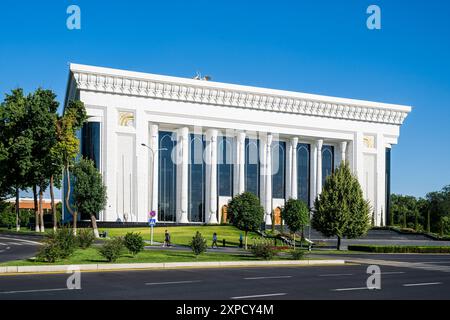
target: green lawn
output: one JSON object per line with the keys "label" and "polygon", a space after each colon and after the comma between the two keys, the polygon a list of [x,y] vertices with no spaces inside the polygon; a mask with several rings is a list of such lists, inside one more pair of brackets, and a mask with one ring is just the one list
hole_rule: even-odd
{"label": "green lawn", "polygon": [[[165,250],[145,250],[134,257],[130,254],[126,253],[121,256],[115,263],[162,263],[173,262],[218,261],[256,261],[262,260],[253,256],[253,255],[244,253],[240,254],[236,254],[211,252],[207,252],[197,257],[190,251],[182,251],[174,249],[167,249]],[[97,264],[108,263],[98,252],[97,248],[90,248],[85,250],[77,249],[73,255],[67,259],[61,260],[55,263],[57,265],[84,264]],[[30,260],[22,260],[12,261],[0,264],[0,266],[18,266],[41,265],[50,265],[50,263],[38,262],[28,259]],[[281,260],[289,260],[291,255],[280,255],[274,259]]]}
{"label": "green lawn", "polygon": [[[201,225],[196,226],[185,226],[163,227],[154,227],[154,241],[163,243],[164,239],[164,234],[167,229],[171,236],[171,243],[177,245],[188,245],[197,231],[199,231],[207,240],[208,245],[211,245],[213,233],[216,232],[218,238],[219,246],[222,246],[222,239],[226,239],[226,246],[237,246],[239,243],[239,236],[242,232],[243,237],[245,233],[233,226],[223,226]],[[118,236],[123,236],[128,232],[136,232],[141,233],[145,240],[150,240],[150,227],[146,227],[144,228],[101,228],[100,231],[107,231],[109,237]],[[255,233],[249,233],[249,245],[253,242],[253,238],[261,239],[259,235]]]}

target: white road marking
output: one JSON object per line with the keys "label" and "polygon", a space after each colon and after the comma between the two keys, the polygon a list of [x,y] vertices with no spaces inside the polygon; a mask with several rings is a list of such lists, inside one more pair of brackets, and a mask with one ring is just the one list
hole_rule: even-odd
{"label": "white road marking", "polygon": [[349,291],[364,290],[369,290],[369,288],[365,287],[361,287],[357,288],[348,288],[334,289],[331,291],[338,291],[336,292],[345,291]]}
{"label": "white road marking", "polygon": [[266,277],[253,277],[243,278],[246,280],[255,280],[272,279],[277,279],[292,278],[292,276],[268,276]]}
{"label": "white road marking", "polygon": [[184,281],[168,282],[161,282],[149,283],[145,283],[145,285],[162,285],[179,284],[183,284],[194,283],[203,282],[200,280],[196,280],[194,281]]}
{"label": "white road marking", "polygon": [[404,274],[407,272],[381,272],[381,275],[389,275],[400,274]]}
{"label": "white road marking", "polygon": [[62,291],[70,290],[72,289],[64,288],[59,288],[55,289],[44,289],[32,290],[14,291],[0,292],[0,294],[11,294],[24,293],[28,293],[45,292]]}
{"label": "white road marking", "polygon": [[4,240],[13,241],[17,241],[30,244],[36,245],[40,245],[41,243],[34,241],[22,239],[15,238],[9,237],[0,237],[0,239]]}
{"label": "white road marking", "polygon": [[347,276],[351,276],[354,274],[321,274],[323,275],[319,275],[319,277],[332,277]]}
{"label": "white road marking", "polygon": [[231,297],[231,299],[242,299],[257,298],[268,297],[279,296],[283,296],[287,294],[288,293],[272,293],[274,294],[269,294],[253,295],[245,296]]}
{"label": "white road marking", "polygon": [[441,282],[435,282],[433,283],[423,283],[407,284],[403,284],[404,287],[409,287],[420,286],[424,286],[439,285],[443,283]]}

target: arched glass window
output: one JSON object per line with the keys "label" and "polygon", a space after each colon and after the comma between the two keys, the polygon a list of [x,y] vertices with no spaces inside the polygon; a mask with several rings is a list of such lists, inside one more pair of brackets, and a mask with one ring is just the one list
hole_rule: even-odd
{"label": "arched glass window", "polygon": [[306,144],[298,144],[297,147],[297,198],[305,202],[309,207],[310,203],[310,145]]}
{"label": "arched glass window", "polygon": [[259,141],[256,139],[246,139],[245,146],[245,190],[254,194],[259,197],[260,185],[260,164],[259,145]]}
{"label": "arched glass window", "polygon": [[327,177],[331,175],[333,173],[334,163],[334,147],[332,146],[323,146],[322,151],[322,184],[323,186],[325,182]]}
{"label": "arched glass window", "polygon": [[223,136],[218,138],[218,157],[217,161],[218,165],[218,196],[232,196],[233,182],[233,149],[232,138]]}
{"label": "arched glass window", "polygon": [[176,165],[172,158],[172,153],[176,146],[176,140],[172,138],[172,133],[160,131],[159,134],[159,148],[168,150],[162,150],[158,152],[159,158],[159,173],[158,186],[159,190],[158,197],[158,215],[159,221],[165,221],[170,222],[176,220]]}
{"label": "arched glass window", "polygon": [[204,222],[205,185],[205,163],[203,157],[205,145],[205,140],[203,135],[191,134],[190,137],[190,152],[189,175],[189,187],[188,208],[189,222]]}
{"label": "arched glass window", "polygon": [[272,198],[283,199],[285,198],[285,148],[286,144],[285,142],[275,141],[272,146]]}

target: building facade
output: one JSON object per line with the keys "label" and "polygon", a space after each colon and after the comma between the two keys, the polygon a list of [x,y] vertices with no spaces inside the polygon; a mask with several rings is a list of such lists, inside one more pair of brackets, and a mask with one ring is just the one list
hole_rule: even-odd
{"label": "building facade", "polygon": [[310,206],[321,191],[325,180],[342,161],[347,161],[360,182],[365,196],[370,202],[375,225],[385,225],[389,211],[390,169],[391,149],[398,141],[401,126],[411,109],[406,106],[330,97],[191,79],[163,76],[75,64],[71,64],[65,103],[76,98],[84,102],[89,118],[79,135],[81,141],[80,154],[93,160],[102,174],[107,187],[108,203],[104,211],[99,213],[98,220],[112,222],[146,222],[150,211],[156,211],[158,222],[175,223],[220,223],[226,220],[226,205],[233,196],[248,190],[258,196],[265,210],[265,224],[279,223],[279,211],[289,197],[301,199]]}

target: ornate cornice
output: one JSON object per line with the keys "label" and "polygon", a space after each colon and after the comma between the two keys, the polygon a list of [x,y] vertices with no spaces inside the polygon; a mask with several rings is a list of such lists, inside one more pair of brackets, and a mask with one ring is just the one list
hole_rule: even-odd
{"label": "ornate cornice", "polygon": [[382,104],[377,105],[376,103],[336,98],[336,102],[333,102],[333,98],[316,96],[313,98],[301,97],[302,94],[281,91],[264,93],[264,89],[256,88],[253,92],[251,87],[224,85],[217,83],[211,84],[205,81],[176,78],[159,79],[163,77],[141,77],[118,74],[110,74],[94,71],[71,69],[73,79],[78,90],[83,90],[107,93],[138,96],[151,98],[184,102],[206,104],[287,113],[349,120],[401,125],[412,108],[402,106]]}

